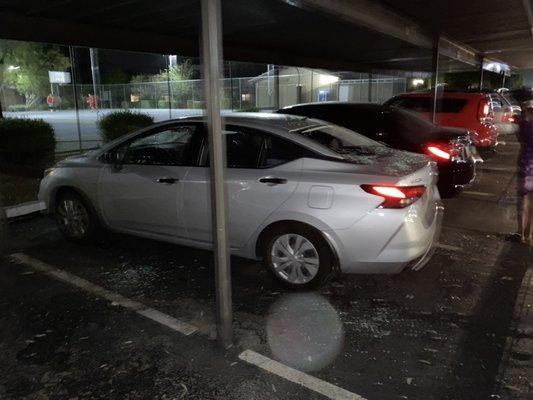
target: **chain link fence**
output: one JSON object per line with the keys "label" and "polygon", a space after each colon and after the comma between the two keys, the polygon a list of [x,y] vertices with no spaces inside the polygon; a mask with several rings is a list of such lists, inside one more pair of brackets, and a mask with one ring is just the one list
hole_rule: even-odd
{"label": "chain link fence", "polygon": [[[97,147],[101,142],[96,122],[104,115],[115,110],[131,110],[150,114],[157,121],[189,115],[199,115],[203,107],[203,80],[183,80],[117,84],[101,84],[96,87],[91,84],[80,84],[75,87],[71,84],[53,85],[51,89],[57,100],[52,110],[45,102],[37,109],[25,109],[24,98],[11,88],[2,87],[0,93],[6,117],[41,118],[52,124],[56,132],[57,152],[65,152]],[[275,74],[266,73],[255,77],[224,78],[221,85],[221,108],[225,111],[248,111],[273,110],[286,106],[305,102],[338,101],[382,103],[396,94],[407,91],[406,78],[378,75],[359,74],[359,78],[341,80],[337,74],[285,66],[283,73]],[[96,103],[89,99],[96,94]]]}

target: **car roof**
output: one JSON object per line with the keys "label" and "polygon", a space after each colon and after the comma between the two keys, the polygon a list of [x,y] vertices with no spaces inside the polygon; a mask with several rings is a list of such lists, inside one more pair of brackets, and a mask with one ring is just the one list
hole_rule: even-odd
{"label": "car roof", "polygon": [[[222,115],[225,124],[233,124],[237,125],[265,131],[298,143],[314,151],[333,158],[337,158],[342,159],[336,153],[329,151],[315,142],[301,135],[294,135],[293,132],[312,127],[328,126],[333,124],[320,120],[306,117],[272,113],[237,113],[225,113]],[[94,157],[96,158],[110,149],[142,133],[156,128],[174,124],[188,122],[201,123],[205,122],[205,117],[201,116],[191,116],[174,119],[165,120],[124,136],[104,146],[95,153]]]}
{"label": "car roof", "polygon": [[[439,91],[438,97],[449,98],[473,99],[484,97],[492,93],[484,92],[478,92],[444,91]],[[394,97],[416,97],[425,98],[433,96],[433,92],[425,91],[423,92],[412,92],[399,94]]]}
{"label": "car roof", "polygon": [[277,111],[277,112],[281,113],[285,110],[314,107],[313,108],[322,107],[326,108],[331,107],[343,107],[356,108],[360,110],[376,111],[380,111],[387,107],[380,104],[370,103],[343,102],[343,101],[328,101],[324,102],[308,103],[304,103],[288,106],[287,106]]}
{"label": "car roof", "polygon": [[[236,124],[248,126],[259,129],[286,131],[304,129],[307,127],[328,124],[323,121],[312,119],[305,117],[282,114],[263,112],[232,112],[222,114],[223,120],[226,124]],[[205,118],[201,116],[191,116],[165,121],[160,124],[167,124],[179,122],[204,122]]]}

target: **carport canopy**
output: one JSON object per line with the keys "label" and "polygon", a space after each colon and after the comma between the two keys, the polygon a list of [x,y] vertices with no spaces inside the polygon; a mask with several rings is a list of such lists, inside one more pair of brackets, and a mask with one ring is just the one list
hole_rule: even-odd
{"label": "carport canopy", "polygon": [[[381,1],[361,0],[222,0],[222,14],[224,57],[229,60],[326,68],[338,70],[403,70],[432,71],[432,50],[437,36],[444,39],[439,52],[453,60],[475,66],[479,65],[482,57],[501,61],[499,71],[510,67],[533,68],[533,50],[531,0],[497,1],[473,0],[468,2],[440,0],[432,1],[430,8],[424,0]],[[199,56],[200,0],[167,1],[163,0],[95,0],[90,2],[75,0],[2,0],[0,12],[0,37],[10,39],[191,56]],[[485,62],[487,69],[495,63]]]}
{"label": "carport canopy", "polygon": [[[225,349],[231,345],[231,280],[226,229],[226,212],[224,190],[224,158],[222,143],[219,93],[220,61],[223,57],[230,60],[360,71],[386,70],[427,71],[437,72],[439,53],[459,63],[481,68],[498,65],[498,72],[508,73],[510,66],[533,67],[531,1],[511,0],[502,3],[506,6],[501,8],[496,0],[473,0],[468,2],[467,19],[462,19],[465,2],[442,0],[431,1],[431,7],[423,0],[392,1],[348,0],[134,0],[95,0],[91,1],[71,0],[0,0],[0,38],[91,47],[151,52],[196,57],[202,48],[203,69],[209,138],[213,209],[218,328],[220,342]],[[498,19],[492,14],[498,5]],[[501,60],[487,59],[494,54]]]}

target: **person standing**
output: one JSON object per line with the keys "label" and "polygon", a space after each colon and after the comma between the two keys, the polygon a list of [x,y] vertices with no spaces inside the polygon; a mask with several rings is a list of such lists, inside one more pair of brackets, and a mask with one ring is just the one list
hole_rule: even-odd
{"label": "person standing", "polygon": [[522,108],[522,117],[520,121],[520,130],[519,134],[522,147],[520,159],[520,170],[519,174],[520,180],[520,189],[523,196],[522,201],[521,236],[521,242],[533,245],[533,99],[523,103]]}
{"label": "person standing", "polygon": [[47,97],[46,101],[49,108],[51,112],[54,112],[55,106],[55,97],[51,92]]}

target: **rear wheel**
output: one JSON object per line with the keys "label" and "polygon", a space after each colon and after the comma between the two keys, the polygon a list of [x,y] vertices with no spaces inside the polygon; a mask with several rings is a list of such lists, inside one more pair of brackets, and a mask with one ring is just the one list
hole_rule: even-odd
{"label": "rear wheel", "polygon": [[318,287],[331,275],[335,259],[329,246],[323,237],[312,228],[297,224],[289,224],[276,228],[268,233],[263,251],[263,258],[266,265],[276,279],[283,285],[291,289],[306,289]]}
{"label": "rear wheel", "polygon": [[81,196],[73,192],[66,192],[58,197],[56,204],[55,215],[56,222],[58,227],[61,232],[67,239],[80,242],[88,242],[95,238],[99,225],[96,217],[88,205]]}

